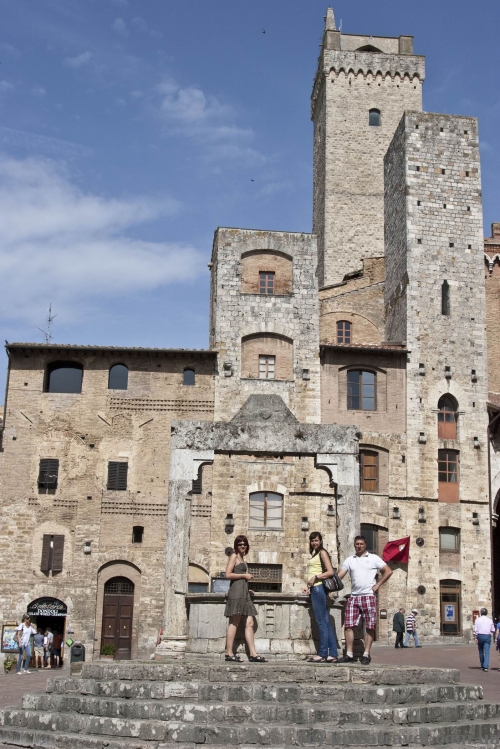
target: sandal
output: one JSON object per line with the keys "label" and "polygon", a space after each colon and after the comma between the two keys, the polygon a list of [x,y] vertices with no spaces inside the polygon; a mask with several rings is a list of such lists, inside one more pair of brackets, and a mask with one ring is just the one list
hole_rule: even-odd
{"label": "sandal", "polygon": [[310,657],[312,658],[308,658],[307,661],[309,663],[326,663],[327,661],[327,659],[323,657]]}
{"label": "sandal", "polygon": [[250,662],[254,662],[261,663],[266,662],[266,659],[259,655],[255,656],[249,656],[248,659]]}
{"label": "sandal", "polygon": [[326,662],[329,663],[337,663],[338,661],[337,657],[329,656],[326,658]]}
{"label": "sandal", "polygon": [[241,658],[237,655],[230,656],[226,654],[225,657],[225,661],[228,662],[234,662],[241,663],[243,662]]}

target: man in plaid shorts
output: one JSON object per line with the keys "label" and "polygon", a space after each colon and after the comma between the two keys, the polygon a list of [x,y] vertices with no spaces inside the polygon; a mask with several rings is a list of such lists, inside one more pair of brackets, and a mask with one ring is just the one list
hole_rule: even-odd
{"label": "man in plaid shorts", "polygon": [[[338,660],[339,663],[353,663],[354,628],[363,619],[366,631],[364,641],[364,653],[360,664],[369,665],[371,661],[370,652],[375,633],[377,610],[376,594],[378,590],[392,575],[392,571],[384,561],[377,555],[367,552],[366,547],[366,539],[359,534],[354,540],[355,554],[344,561],[338,574],[341,579],[349,572],[351,579],[351,594],[345,609],[345,626],[346,656]],[[380,580],[376,582],[376,576],[380,570],[382,574]]]}

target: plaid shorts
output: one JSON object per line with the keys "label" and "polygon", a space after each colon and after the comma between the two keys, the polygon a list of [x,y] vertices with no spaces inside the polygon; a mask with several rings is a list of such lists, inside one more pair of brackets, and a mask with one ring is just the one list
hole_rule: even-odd
{"label": "plaid shorts", "polygon": [[365,595],[352,595],[348,600],[345,610],[345,620],[344,627],[351,628],[358,626],[362,616],[366,628],[371,629],[375,628],[377,617],[376,595],[371,594]]}

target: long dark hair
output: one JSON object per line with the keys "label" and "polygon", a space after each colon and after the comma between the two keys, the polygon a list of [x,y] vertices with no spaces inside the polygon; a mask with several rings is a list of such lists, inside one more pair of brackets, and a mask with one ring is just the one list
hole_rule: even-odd
{"label": "long dark hair", "polygon": [[238,545],[241,542],[245,542],[246,546],[246,550],[243,555],[243,556],[247,554],[248,554],[249,550],[250,549],[248,540],[246,536],[244,535],[239,535],[235,538],[234,543],[234,550],[236,554],[239,554]]}
{"label": "long dark hair", "polygon": [[[309,539],[310,553],[314,556],[318,554],[324,549],[323,544],[323,540],[322,535],[320,532],[314,531],[310,533]],[[321,543],[317,550],[314,550],[312,544],[312,540],[319,537]]]}

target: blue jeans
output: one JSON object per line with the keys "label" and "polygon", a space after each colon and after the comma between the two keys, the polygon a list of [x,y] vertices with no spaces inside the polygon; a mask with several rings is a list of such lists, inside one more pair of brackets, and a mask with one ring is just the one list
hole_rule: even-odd
{"label": "blue jeans", "polygon": [[419,647],[418,635],[416,630],[412,631],[414,632],[407,632],[405,637],[404,644],[405,647],[408,647],[410,636],[413,635],[415,647]]}
{"label": "blue jeans", "polygon": [[318,653],[321,657],[325,658],[329,656],[338,657],[338,652],[336,640],[327,607],[327,598],[323,584],[312,587],[310,592],[311,602],[319,632],[319,641],[320,641]]}
{"label": "blue jeans", "polygon": [[479,654],[481,668],[489,668],[489,661],[491,641],[491,635],[486,635],[478,634],[477,638]]}
{"label": "blue jeans", "polygon": [[28,670],[31,656],[31,646],[29,642],[28,645],[20,647],[17,664],[17,668],[16,669],[19,673],[21,670],[23,660],[25,657],[25,668]]}

